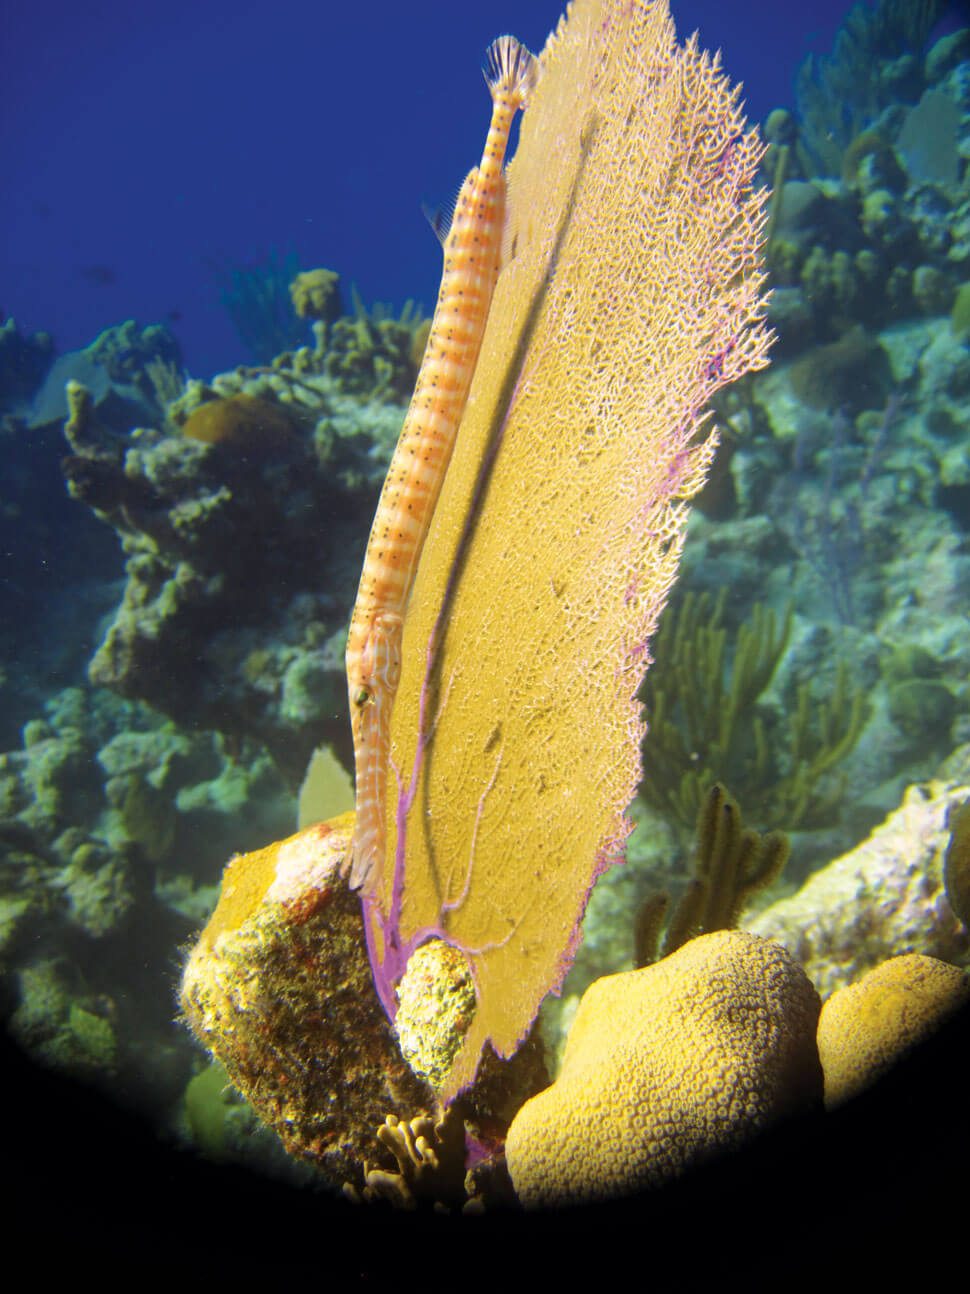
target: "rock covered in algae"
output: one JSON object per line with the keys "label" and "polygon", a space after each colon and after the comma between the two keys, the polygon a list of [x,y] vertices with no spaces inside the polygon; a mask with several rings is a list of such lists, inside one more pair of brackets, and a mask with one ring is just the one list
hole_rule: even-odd
{"label": "rock covered in algae", "polygon": [[552,1086],[524,1105],[512,1123],[506,1144],[508,1166],[519,1200],[528,1207],[554,1206],[617,1197],[664,1183],[710,1155],[735,1148],[778,1119],[821,1102],[822,1076],[814,1040],[820,999],[802,970],[779,944],[738,931],[722,931],[698,937],[652,966],[599,979],[584,994],[567,1042],[560,1075]]}
{"label": "rock covered in algae", "polygon": [[779,940],[804,967],[823,998],[904,949],[955,963],[966,958],[970,939],[947,899],[943,876],[944,859],[951,835],[950,815],[970,794],[965,778],[958,782],[917,785],[907,788],[900,806],[864,842],[812,875],[797,893],[772,905],[747,924],[754,933]]}
{"label": "rock covered in algae", "polygon": [[863,976],[857,983],[838,989],[822,1006],[817,1035],[818,1049],[824,1073],[825,1106],[833,1108],[871,1085],[910,1049],[932,1034],[950,1014],[970,1000],[970,979],[962,970],[932,957],[911,953],[892,958]]}
{"label": "rock covered in algae", "polygon": [[219,904],[191,953],[183,975],[180,1000],[193,1031],[225,1067],[230,1079],[292,1154],[314,1161],[333,1184],[363,1183],[363,1164],[378,1148],[373,1132],[391,1114],[405,1119],[430,1108],[430,1093],[406,1066],[373,988],[363,935],[359,901],[338,874],[352,836],[353,814],[346,814],[253,853],[234,857],[225,871]]}

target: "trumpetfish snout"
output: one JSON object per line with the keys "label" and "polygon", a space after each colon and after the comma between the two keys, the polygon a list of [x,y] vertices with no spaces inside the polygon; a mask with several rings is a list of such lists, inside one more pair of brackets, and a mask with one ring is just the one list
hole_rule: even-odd
{"label": "trumpetfish snout", "polygon": [[378,884],[384,860],[386,832],[385,813],[390,717],[399,678],[404,614],[420,555],[450,459],[477,360],[500,263],[505,211],[504,161],[514,114],[525,105],[535,82],[536,62],[529,50],[509,34],[497,38],[487,50],[484,73],[492,98],[492,114],[481,162],[469,172],[460,191],[450,226],[444,240],[444,267],[439,295],[416,386],[384,485],[372,527],[348,637],[346,663],[355,756],[356,816],[349,880],[353,888]]}

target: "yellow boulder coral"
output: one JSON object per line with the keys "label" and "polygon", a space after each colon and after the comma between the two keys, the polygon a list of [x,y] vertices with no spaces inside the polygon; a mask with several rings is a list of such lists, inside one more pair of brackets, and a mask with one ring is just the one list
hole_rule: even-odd
{"label": "yellow boulder coral", "polygon": [[506,1145],[508,1165],[518,1198],[528,1207],[553,1206],[615,1197],[664,1183],[711,1154],[735,1148],[783,1116],[820,1103],[823,1081],[814,1040],[820,999],[802,969],[779,944],[739,931],[721,931],[696,938],[653,966],[600,979],[584,995],[566,1045],[561,1073],[554,1084],[524,1105],[510,1127]]}
{"label": "yellow boulder coral", "polygon": [[825,1104],[829,1109],[858,1094],[882,1075],[909,1049],[932,1034],[945,1018],[970,999],[970,979],[960,969],[929,956],[912,953],[892,958],[864,975],[857,983],[838,989],[823,1005],[819,1020],[817,1042],[824,1075]]}

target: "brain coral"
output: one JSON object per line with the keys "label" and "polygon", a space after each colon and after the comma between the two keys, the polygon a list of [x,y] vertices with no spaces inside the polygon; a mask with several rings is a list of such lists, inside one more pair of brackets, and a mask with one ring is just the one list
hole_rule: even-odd
{"label": "brain coral", "polygon": [[802,970],[779,944],[738,931],[721,931],[697,938],[648,968],[601,978],[583,996],[566,1046],[561,1073],[554,1084],[524,1105],[510,1127],[506,1145],[508,1165],[517,1195],[526,1207],[551,1206],[616,1197],[666,1182],[708,1155],[736,1147],[785,1114],[810,1107],[821,1100],[822,1078],[814,1038],[820,999]]}
{"label": "brain coral", "polygon": [[970,1000],[970,979],[958,968],[926,955],[912,953],[894,957],[867,973],[856,983],[837,990],[824,1004],[819,1019],[817,1043],[824,1074],[825,1106],[832,1108],[862,1091],[889,1069],[906,1051],[930,1035],[948,1015]]}

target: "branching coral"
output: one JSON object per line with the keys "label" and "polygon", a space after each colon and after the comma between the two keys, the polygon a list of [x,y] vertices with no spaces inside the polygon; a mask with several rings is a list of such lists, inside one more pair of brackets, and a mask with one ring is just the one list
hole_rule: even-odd
{"label": "branching coral", "polygon": [[687,594],[678,607],[669,609],[662,622],[654,649],[656,658],[642,689],[648,723],[641,793],[646,801],[688,831],[693,828],[711,783],[724,781],[761,821],[791,829],[822,813],[829,800],[824,778],[855,745],[866,719],[862,691],[850,691],[847,669],[840,663],[831,695],[822,705],[813,704],[809,682],[800,684],[784,738],[770,731],[756,705],[769,684],[787,648],[793,622],[790,608],[780,626],[771,610],[756,604],[750,621],[737,632],[730,667],[726,666],[727,632],[722,623],[727,590],[714,599],[708,594]]}
{"label": "branching coral", "polygon": [[274,357],[305,342],[307,333],[306,324],[296,314],[289,292],[289,285],[298,273],[298,260],[294,251],[281,257],[274,248],[263,259],[246,266],[215,267],[222,303],[229,314],[240,338],[256,363],[269,364]]}
{"label": "branching coral", "polygon": [[333,320],[340,316],[341,310],[341,297],[339,285],[339,277],[336,272],[323,268],[302,272],[293,279],[289,286],[290,295],[294,309],[299,317],[320,320]]}
{"label": "branching coral", "polygon": [[673,952],[696,935],[736,927],[743,909],[753,893],[771,884],[779,876],[790,853],[787,839],[780,831],[763,834],[743,826],[739,807],[722,786],[716,783],[709,791],[698,816],[693,877],[667,921],[660,944],[661,927],[669,905],[669,896],[663,892],[647,900],[638,912],[635,928],[635,966],[640,967]]}
{"label": "branching coral", "polygon": [[398,317],[379,302],[367,311],[357,291],[351,288],[353,315],[339,318],[324,328],[316,327],[316,352],[322,364],[322,370],[341,391],[377,401],[401,402],[409,397],[418,368],[428,325],[414,302],[408,300]]}
{"label": "branching coral", "polygon": [[393,1155],[397,1165],[397,1172],[371,1166],[366,1170],[363,1198],[370,1202],[380,1199],[387,1200],[398,1208],[413,1209],[423,1202],[442,1208],[454,1207],[465,1202],[465,1149],[464,1130],[461,1119],[450,1113],[439,1120],[429,1114],[402,1121],[391,1114],[377,1132],[377,1140]]}

